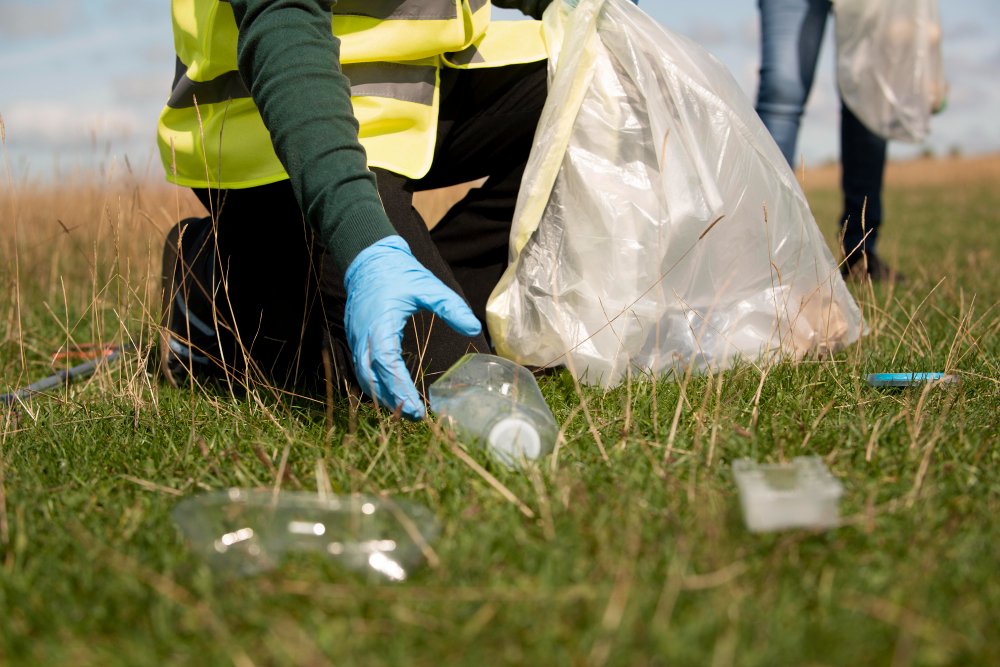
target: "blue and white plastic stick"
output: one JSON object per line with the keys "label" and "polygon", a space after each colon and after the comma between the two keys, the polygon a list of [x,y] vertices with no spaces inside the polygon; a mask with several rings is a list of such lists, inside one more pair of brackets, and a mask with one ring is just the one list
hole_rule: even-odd
{"label": "blue and white plastic stick", "polygon": [[874,387],[905,387],[936,382],[945,383],[954,383],[958,381],[958,377],[954,375],[936,372],[916,372],[912,373],[879,373],[867,375],[867,382]]}

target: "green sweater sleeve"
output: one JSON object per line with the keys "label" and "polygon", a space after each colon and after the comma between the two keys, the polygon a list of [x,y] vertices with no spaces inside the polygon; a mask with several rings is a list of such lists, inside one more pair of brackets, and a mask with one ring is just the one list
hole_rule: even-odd
{"label": "green sweater sleeve", "polygon": [[350,100],[350,83],[340,70],[339,41],[331,34],[330,0],[231,0],[238,27],[238,67],[268,129],[275,151],[288,174],[300,207],[343,273],[358,252],[380,239],[396,233],[382,207],[373,174],[368,170],[365,152],[358,140],[358,126]]}

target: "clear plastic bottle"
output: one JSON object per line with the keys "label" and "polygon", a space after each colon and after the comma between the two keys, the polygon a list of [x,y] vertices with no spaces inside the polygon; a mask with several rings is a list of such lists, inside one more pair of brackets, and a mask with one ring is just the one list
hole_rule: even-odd
{"label": "clear plastic bottle", "polygon": [[463,442],[485,446],[498,461],[509,467],[515,467],[526,461],[536,460],[552,451],[558,432],[558,426],[540,391],[533,375],[529,370],[509,360],[492,355],[475,353],[466,355],[429,387],[430,407],[452,427]]}

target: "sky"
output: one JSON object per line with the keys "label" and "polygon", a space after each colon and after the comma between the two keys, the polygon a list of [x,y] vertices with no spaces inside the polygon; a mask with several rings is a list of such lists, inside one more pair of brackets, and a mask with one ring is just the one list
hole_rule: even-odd
{"label": "sky", "polygon": [[[132,169],[155,175],[161,169],[155,149],[155,123],[172,81],[174,64],[168,0],[0,0],[0,112],[5,136],[1,149],[8,174],[17,179],[48,178],[78,167],[121,165],[126,157]],[[1000,0],[941,0],[943,50],[950,91],[947,110],[933,120],[931,136],[924,145],[890,143],[890,157],[904,160],[925,152],[975,154],[1000,151],[1000,42],[994,34],[1000,25]],[[640,0],[640,7],[663,26],[694,39],[719,58],[729,68],[749,97],[755,96],[759,58],[756,0]],[[800,151],[808,166],[836,159],[838,105],[833,74],[833,39],[828,31],[815,84],[800,134]],[[510,10],[493,10],[496,18],[512,18]]]}

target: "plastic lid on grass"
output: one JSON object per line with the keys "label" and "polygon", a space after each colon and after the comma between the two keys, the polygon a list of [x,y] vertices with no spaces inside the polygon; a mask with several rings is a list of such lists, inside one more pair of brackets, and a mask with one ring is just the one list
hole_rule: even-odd
{"label": "plastic lid on grass", "polygon": [[732,468],[739,491],[744,520],[750,532],[764,532],[798,528],[815,529],[835,528],[839,523],[839,500],[842,494],[842,486],[830,473],[819,457],[796,457],[790,464],[760,464],[749,459],[739,459],[733,462]]}
{"label": "plastic lid on grass", "polygon": [[193,551],[203,558],[216,573],[226,576],[248,576],[278,567],[288,553],[315,553],[331,559],[345,569],[378,581],[403,581],[433,553],[429,547],[441,531],[437,519],[429,510],[417,504],[395,499],[357,494],[327,497],[312,493],[233,488],[187,497],[175,506],[171,514]]}
{"label": "plastic lid on grass", "polygon": [[489,447],[496,457],[509,466],[518,463],[523,459],[534,460],[540,456],[542,448],[539,433],[531,422],[515,416],[501,419],[492,427],[487,437]]}

